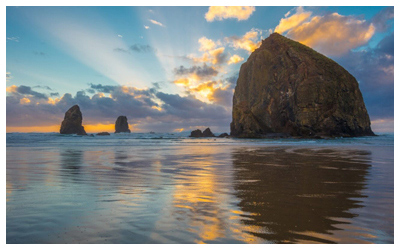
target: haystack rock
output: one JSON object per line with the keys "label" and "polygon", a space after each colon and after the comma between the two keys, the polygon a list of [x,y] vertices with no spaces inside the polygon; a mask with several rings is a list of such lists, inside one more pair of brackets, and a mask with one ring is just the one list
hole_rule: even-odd
{"label": "haystack rock", "polygon": [[241,66],[233,99],[233,105],[231,129],[231,135],[239,137],[267,137],[272,134],[286,134],[290,136],[311,137],[325,136],[330,137],[340,137],[374,135],[370,126],[370,119],[367,111],[356,79],[342,67],[332,60],[306,46],[282,36],[277,33],[272,33],[267,39],[263,40],[262,45],[251,54],[247,61]]}
{"label": "haystack rock", "polygon": [[75,105],[69,109],[65,114],[64,120],[62,121],[60,129],[60,134],[70,134],[87,135],[82,124],[82,114],[78,105]]}
{"label": "haystack rock", "polygon": [[130,133],[131,132],[129,128],[128,121],[126,116],[119,116],[116,121],[115,124],[115,133],[119,133],[124,132]]}

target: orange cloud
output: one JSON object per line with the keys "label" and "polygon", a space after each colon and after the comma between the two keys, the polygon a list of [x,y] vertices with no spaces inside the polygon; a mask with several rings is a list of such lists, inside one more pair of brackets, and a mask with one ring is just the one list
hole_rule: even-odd
{"label": "orange cloud", "polygon": [[165,27],[165,25],[160,22],[157,21],[152,19],[149,19],[150,22],[156,25],[163,27]]}
{"label": "orange cloud", "polygon": [[288,30],[296,27],[305,21],[311,16],[312,12],[304,12],[303,8],[299,6],[296,10],[296,13],[289,17],[287,17],[290,13],[291,12],[286,13],[284,18],[281,19],[279,25],[275,28],[275,32],[280,33],[282,33]]}
{"label": "orange cloud", "polygon": [[6,87],[6,92],[13,93],[15,93],[17,90],[17,86],[15,85],[13,85],[9,87]]}
{"label": "orange cloud", "polygon": [[235,64],[240,62],[244,60],[245,59],[237,55],[233,55],[233,57],[232,55],[228,61],[228,64]]}
{"label": "orange cloud", "polygon": [[187,56],[195,62],[207,63],[207,62],[215,65],[218,64],[222,63],[226,61],[226,56],[224,53],[225,48],[224,47],[220,47],[206,52],[200,57],[198,57],[191,55]]}
{"label": "orange cloud", "polygon": [[216,48],[216,44],[213,40],[209,39],[208,39],[205,37],[201,37],[198,41],[200,45],[199,51],[207,51],[212,50]]}
{"label": "orange cloud", "polygon": [[261,31],[256,29],[253,29],[248,32],[242,37],[231,37],[225,38],[226,41],[230,43],[230,45],[236,49],[243,49],[251,53],[261,45]]}
{"label": "orange cloud", "polygon": [[279,24],[275,29],[275,32],[282,33],[287,31],[287,36],[297,41],[313,48],[327,55],[341,55],[346,53],[350,50],[366,44],[375,33],[375,28],[373,24],[357,18],[353,16],[344,16],[337,13],[334,13],[323,16],[315,16],[310,19],[312,20],[307,21],[311,16],[312,12],[304,12],[303,8],[299,7],[293,15],[282,18]]}
{"label": "orange cloud", "polygon": [[21,99],[20,100],[20,104],[29,104],[31,102],[30,99],[29,99],[25,97]]}
{"label": "orange cloud", "polygon": [[173,82],[177,85],[185,86],[189,86],[190,84],[190,80],[187,78],[182,78],[177,80],[176,80]]}
{"label": "orange cloud", "polygon": [[247,20],[255,10],[255,7],[245,6],[211,6],[208,11],[205,15],[205,19],[209,22],[211,22],[215,20],[220,20],[231,18],[235,18],[239,21],[243,20]]}

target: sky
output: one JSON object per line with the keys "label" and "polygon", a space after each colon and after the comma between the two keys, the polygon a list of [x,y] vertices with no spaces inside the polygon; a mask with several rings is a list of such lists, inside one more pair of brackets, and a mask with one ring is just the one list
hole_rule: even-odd
{"label": "sky", "polygon": [[394,7],[337,7],[268,6],[204,7],[18,7],[7,6],[6,12],[6,132],[58,132],[65,113],[72,105],[79,104],[83,115],[83,122],[86,132],[114,131],[115,120],[121,115],[127,116],[132,132],[179,132],[210,127],[213,132],[229,132],[229,126],[232,119],[232,99],[241,64],[245,62],[249,56],[271,33],[276,32],[306,45],[338,62],[357,79],[375,132],[394,132]]}

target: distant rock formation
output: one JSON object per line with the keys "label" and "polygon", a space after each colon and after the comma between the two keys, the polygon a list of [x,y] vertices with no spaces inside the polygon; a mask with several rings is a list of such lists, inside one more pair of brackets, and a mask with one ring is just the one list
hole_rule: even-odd
{"label": "distant rock formation", "polygon": [[119,133],[124,132],[130,133],[131,132],[129,128],[128,121],[126,116],[119,116],[116,121],[115,124],[115,133]]}
{"label": "distant rock formation", "polygon": [[203,137],[215,137],[215,135],[211,132],[210,128],[208,128],[204,130],[203,133]]}
{"label": "distant rock formation", "polygon": [[60,134],[70,134],[87,135],[82,124],[82,114],[78,105],[73,105],[65,114],[65,115],[64,119],[61,124],[60,130]]}
{"label": "distant rock formation", "polygon": [[308,137],[326,136],[331,137],[340,137],[374,135],[370,126],[370,119],[367,111],[356,79],[342,67],[332,60],[306,46],[282,36],[277,33],[272,33],[267,39],[263,40],[262,45],[251,54],[247,61],[241,66],[233,99],[231,135],[239,137],[264,137],[269,134],[287,134],[291,136]]}
{"label": "distant rock formation", "polygon": [[197,129],[193,131],[192,131],[190,136],[188,137],[203,137],[202,131],[198,129]]}
{"label": "distant rock formation", "polygon": [[111,135],[107,132],[99,132],[101,133],[97,133],[96,135],[101,136],[107,136]]}
{"label": "distant rock formation", "polygon": [[223,133],[221,134],[217,137],[222,138],[230,136],[226,133]]}
{"label": "distant rock formation", "polygon": [[215,137],[215,136],[208,127],[207,129],[205,129],[202,133],[199,129],[192,131],[190,136],[188,137]]}

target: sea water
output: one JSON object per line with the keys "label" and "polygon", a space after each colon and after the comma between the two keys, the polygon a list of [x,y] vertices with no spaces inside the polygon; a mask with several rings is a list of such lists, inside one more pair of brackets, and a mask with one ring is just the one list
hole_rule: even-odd
{"label": "sea water", "polygon": [[57,133],[7,133],[6,138],[6,229],[7,243],[394,243],[394,134],[381,134],[375,137],[341,138],[325,140],[285,139],[188,138],[189,133],[147,133],[113,134],[109,136],[87,136],[61,135]]}

